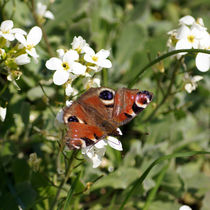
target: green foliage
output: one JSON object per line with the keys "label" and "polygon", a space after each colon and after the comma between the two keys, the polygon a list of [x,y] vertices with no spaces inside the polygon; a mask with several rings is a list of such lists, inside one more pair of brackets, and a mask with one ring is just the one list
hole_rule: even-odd
{"label": "green foliage", "polygon": [[[19,90],[0,73],[0,106],[8,108],[5,121],[0,123],[0,209],[14,210],[19,209],[76,209],[146,209],[153,210],[166,209],[175,210],[185,203],[194,209],[209,210],[210,190],[210,155],[206,151],[210,151],[209,138],[209,112],[210,78],[208,73],[202,73],[197,70],[194,63],[196,49],[189,55],[185,56],[185,61],[168,57],[166,44],[167,40],[167,32],[176,27],[180,17],[190,14],[195,17],[203,17],[206,28],[210,29],[210,9],[209,0],[183,1],[144,0],[134,1],[116,1],[105,0],[101,1],[57,0],[48,8],[55,14],[55,19],[46,21],[43,25],[49,44],[43,39],[37,49],[39,56],[39,63],[31,63],[21,67],[23,75],[16,81],[21,90]],[[102,83],[112,88],[127,87],[137,88],[141,90],[148,90],[154,93],[154,99],[150,106],[131,122],[122,127],[123,136],[119,138],[123,146],[123,153],[108,148],[102,166],[94,169],[88,161],[84,160],[84,156],[79,152],[65,150],[63,140],[64,132],[55,122],[55,115],[65,105],[64,90],[63,86],[57,86],[52,83],[52,71],[46,70],[45,61],[56,54],[56,50],[60,48],[69,48],[74,36],[81,36],[97,51],[101,49],[111,49],[112,69],[104,70],[101,75]],[[37,24],[32,14],[29,1],[16,0],[12,1],[2,0],[0,4],[0,21],[12,19],[16,27],[27,30]],[[184,90],[184,72],[194,75],[201,75],[205,78],[200,82],[197,89],[190,94]],[[36,153],[37,162],[30,162],[31,153]],[[80,81],[76,81],[75,85],[78,89],[82,90]],[[157,57],[160,53],[163,57]]]}

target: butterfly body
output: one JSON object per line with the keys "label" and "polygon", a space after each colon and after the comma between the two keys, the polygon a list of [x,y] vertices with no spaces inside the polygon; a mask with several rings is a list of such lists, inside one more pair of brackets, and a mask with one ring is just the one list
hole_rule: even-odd
{"label": "butterfly body", "polygon": [[98,88],[91,88],[83,94],[69,107],[64,108],[64,121],[68,128],[66,138],[66,142],[67,146],[71,149],[78,149],[94,144],[105,137],[110,135],[112,136],[116,136],[120,135],[117,129],[120,126],[127,123],[131,120],[140,112],[151,102],[152,98],[152,94],[147,91],[140,91],[137,89],[132,89],[122,88],[115,91],[113,89],[102,87]]}

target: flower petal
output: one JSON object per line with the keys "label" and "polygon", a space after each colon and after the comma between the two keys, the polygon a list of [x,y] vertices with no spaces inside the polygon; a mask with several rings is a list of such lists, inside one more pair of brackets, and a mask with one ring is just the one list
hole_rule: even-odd
{"label": "flower petal", "polygon": [[67,81],[69,77],[69,73],[66,71],[62,70],[58,70],[54,73],[53,78],[53,80],[54,84],[59,85],[63,85],[66,81],[67,83]]}
{"label": "flower petal", "polygon": [[105,68],[111,68],[112,66],[112,64],[110,60],[106,59],[102,59],[103,60],[99,60],[97,63],[97,65],[102,67]]}
{"label": "flower petal", "polygon": [[179,26],[181,27],[177,29],[176,38],[177,39],[182,39],[186,37],[188,37],[186,36],[190,34],[190,30],[189,27],[188,27],[184,25],[181,25],[183,26]]}
{"label": "flower petal", "polygon": [[191,83],[187,83],[186,85],[185,83],[185,90],[189,93],[190,93],[195,89],[194,86],[193,87]]}
{"label": "flower petal", "polygon": [[29,32],[27,36],[27,44],[29,45],[33,45],[33,46],[37,45],[40,41],[42,37],[42,31],[40,27],[36,26],[32,28]]}
{"label": "flower petal", "polygon": [[63,57],[63,61],[66,62],[71,63],[71,62],[79,59],[79,53],[78,55],[77,51],[73,50],[70,50],[66,52]]}
{"label": "flower petal", "polygon": [[24,36],[22,36],[24,35],[20,33],[16,33],[15,36],[15,37],[20,43],[26,47],[27,46],[27,42]]}
{"label": "flower petal", "polygon": [[195,75],[197,76],[193,76],[192,81],[192,83],[196,83],[203,79],[203,77],[199,75]]}
{"label": "flower petal", "polygon": [[195,21],[195,20],[192,16],[188,15],[183,17],[179,20],[179,23],[188,25],[192,25]]}
{"label": "flower petal", "polygon": [[196,66],[197,67],[199,71],[204,72],[208,71],[210,67],[210,55],[208,54],[202,53],[198,53],[195,60]]}
{"label": "flower petal", "polygon": [[107,144],[103,139],[99,141],[94,145],[97,149],[99,149],[104,148]]}
{"label": "flower petal", "polygon": [[48,60],[47,61],[45,65],[49,70],[62,70],[62,62],[59,58],[53,57]]}
{"label": "flower petal", "polygon": [[192,44],[191,43],[186,40],[188,39],[182,39],[178,41],[175,48],[176,50],[183,49],[191,49],[192,48]]}
{"label": "flower petal", "polygon": [[109,146],[110,146],[116,150],[121,151],[123,150],[121,142],[116,138],[111,136],[108,136],[107,138]]}
{"label": "flower petal", "polygon": [[63,115],[64,113],[62,108],[61,111],[60,109],[56,116],[56,120],[60,123],[64,123],[63,119]]}
{"label": "flower petal", "polygon": [[47,10],[44,15],[44,17],[48,18],[49,19],[54,19],[54,15],[51,11]]}
{"label": "flower petal", "polygon": [[92,60],[92,56],[89,54],[85,54],[84,56],[84,60],[91,63],[96,63]]}
{"label": "flower petal", "polygon": [[14,28],[13,30],[12,28],[12,33],[16,33],[14,34],[19,33],[23,35],[27,35],[27,33],[23,30],[19,28]]}
{"label": "flower petal", "polygon": [[7,108],[0,107],[0,120],[3,121],[5,120]]}
{"label": "flower petal", "polygon": [[27,54],[23,54],[15,58],[15,61],[17,65],[24,65],[30,63],[30,59],[31,60],[29,56]]}
{"label": "flower petal", "polygon": [[192,210],[189,206],[185,205],[184,205],[180,207],[179,210]]}
{"label": "flower petal", "polygon": [[65,53],[64,49],[59,49],[55,51],[58,53],[59,58],[61,58],[62,59]]}
{"label": "flower petal", "polygon": [[2,36],[6,39],[10,41],[12,41],[16,38],[15,37],[13,34],[9,33],[4,34],[3,32]]}
{"label": "flower petal", "polygon": [[35,48],[31,48],[30,50],[26,49],[26,52],[30,55],[35,59],[37,59],[39,56],[37,53]]}
{"label": "flower petal", "polygon": [[110,50],[106,50],[102,49],[97,53],[96,52],[96,56],[100,58],[106,59],[110,54]]}
{"label": "flower petal", "polygon": [[91,55],[91,56],[95,55],[95,53],[93,49],[89,46],[87,46],[89,45],[85,46],[83,50],[84,50],[85,53]]}
{"label": "flower petal", "polygon": [[68,107],[72,105],[73,101],[71,100],[66,100],[66,106]]}
{"label": "flower petal", "polygon": [[100,165],[102,161],[102,157],[96,155],[96,157],[95,155],[92,159],[93,164],[93,168],[97,168],[99,165],[100,167]]}
{"label": "flower petal", "polygon": [[71,65],[71,72],[77,75],[83,75],[84,74],[86,70],[86,66],[83,65],[79,63],[75,62]]}
{"label": "flower petal", "polygon": [[13,21],[11,20],[6,20],[1,23],[1,27],[0,27],[3,32],[6,31],[8,31],[12,29],[13,27]]}

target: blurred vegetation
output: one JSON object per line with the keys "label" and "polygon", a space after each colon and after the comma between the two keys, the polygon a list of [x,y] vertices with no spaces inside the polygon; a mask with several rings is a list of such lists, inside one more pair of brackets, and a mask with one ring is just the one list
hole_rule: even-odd
{"label": "blurred vegetation", "polygon": [[[141,76],[132,88],[136,88],[153,92],[155,97],[150,106],[130,123],[122,127],[123,136],[119,139],[123,145],[123,152],[118,152],[108,147],[105,158],[101,167],[94,170],[89,162],[85,161],[80,153],[64,151],[60,141],[64,135],[55,123],[55,113],[65,105],[64,89],[51,83],[52,72],[46,69],[45,64],[46,60],[56,54],[56,49],[64,47],[69,48],[74,36],[82,36],[97,51],[101,49],[111,49],[112,70],[103,70],[101,76],[103,85],[114,88],[127,87],[141,69],[160,54],[167,52],[167,32],[177,27],[179,18],[185,15],[190,15],[203,18],[206,27],[210,30],[210,4],[209,0],[180,1],[176,0],[139,0],[135,1],[127,0],[92,0],[88,1],[74,0],[58,0],[50,5],[50,10],[55,14],[55,19],[46,21],[42,26],[45,31],[49,44],[43,39],[37,48],[39,56],[39,64],[31,63],[22,67],[23,74],[17,82],[22,89],[18,91],[10,82],[5,92],[0,97],[1,105],[7,104],[7,113],[5,121],[0,123],[0,209],[14,210],[19,209],[89,209],[93,210],[104,209],[118,209],[140,177],[153,161],[160,157],[174,153],[182,153],[183,157],[171,158],[159,162],[147,175],[144,181],[135,188],[130,197],[126,202],[124,209],[146,209],[153,210],[166,209],[175,210],[184,204],[191,206],[193,210],[208,210],[210,203],[210,159],[209,155],[183,155],[187,152],[200,151],[210,151],[209,136],[209,110],[210,80],[209,73],[200,73],[195,66],[195,54],[190,54],[185,57],[185,64],[175,59],[167,58],[159,64],[147,69]],[[27,30],[37,24],[28,5],[27,0],[1,1],[0,20],[12,19],[17,27]],[[201,75],[205,78],[200,82],[197,89],[189,95],[184,89],[184,75],[186,71],[193,75]]]}

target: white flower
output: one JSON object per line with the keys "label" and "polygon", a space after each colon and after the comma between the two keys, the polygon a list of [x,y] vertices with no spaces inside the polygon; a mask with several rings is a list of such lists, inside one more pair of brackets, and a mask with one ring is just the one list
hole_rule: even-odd
{"label": "white flower", "polygon": [[77,37],[75,36],[72,43],[71,42],[72,48],[73,49],[75,50],[79,53],[84,53],[84,48],[89,46],[86,42],[86,40],[85,40],[80,36]]}
{"label": "white flower", "polygon": [[89,47],[85,47],[84,50],[85,51],[84,60],[91,63],[95,64],[100,67],[107,68],[111,68],[112,66],[112,65],[111,61],[106,58],[110,55],[110,51],[108,50],[101,49],[103,50],[101,50],[97,53],[95,53],[93,49]]}
{"label": "white flower", "polygon": [[60,109],[57,114],[56,117],[56,119],[58,122],[63,124],[64,123],[63,118],[63,113],[64,115],[63,109]]}
{"label": "white flower", "polygon": [[100,82],[101,82],[99,78],[93,78],[95,79],[90,79],[86,82],[84,86],[86,90],[87,89],[88,89],[92,87],[97,88],[95,87],[100,87]]}
{"label": "white flower", "polygon": [[191,25],[195,22],[195,20],[192,16],[188,15],[186,16],[185,16],[180,19],[179,18],[179,22],[180,24]]}
{"label": "white flower", "polygon": [[18,65],[24,65],[30,63],[30,59],[31,60],[29,56],[27,54],[23,54],[15,58],[15,63]]}
{"label": "white flower", "polygon": [[116,138],[111,136],[107,136],[106,139],[98,141],[96,144],[88,146],[89,147],[82,148],[82,154],[84,154],[88,159],[89,160],[93,163],[93,168],[96,168],[101,164],[103,156],[105,155],[106,150],[106,146],[108,145],[115,149],[119,151],[122,151],[122,145],[120,141]]}
{"label": "white flower", "polygon": [[210,54],[200,53],[198,53],[196,57],[195,63],[196,61],[196,67],[197,67],[199,71],[204,72],[208,71],[210,67]]}
{"label": "white flower", "polygon": [[0,120],[3,121],[5,120],[7,108],[0,107]]}
{"label": "white flower", "polygon": [[78,90],[77,90],[70,85],[72,84],[67,84],[66,88],[65,89],[65,94],[68,96],[74,96],[78,94]]}
{"label": "white flower", "polygon": [[179,210],[192,210],[189,206],[185,205],[184,205],[180,207]]}
{"label": "white flower", "polygon": [[178,40],[176,44],[176,50],[181,49],[185,49],[198,48],[199,44],[199,37],[196,35],[202,32],[197,30],[199,29],[195,28],[190,29],[188,26],[183,25],[178,29],[176,38],[178,39]]}
{"label": "white flower", "polygon": [[47,6],[43,4],[40,2],[37,3],[36,13],[40,18],[44,18],[43,17],[50,19],[54,19],[54,16],[52,12],[48,10],[47,11]]}
{"label": "white flower", "polygon": [[0,48],[0,58],[3,57],[5,57],[6,54],[4,49],[2,48]]}
{"label": "white flower", "polygon": [[67,107],[72,106],[70,105],[74,102],[71,100],[66,100],[66,105]]}
{"label": "white flower", "polygon": [[38,56],[39,57],[35,49],[35,47],[40,41],[42,37],[42,30],[38,27],[36,26],[32,28],[29,32],[26,38],[21,34],[16,34],[15,36],[18,41],[26,48],[26,52],[30,55],[37,61]]}
{"label": "white flower", "polygon": [[13,41],[15,39],[15,35],[17,34],[26,35],[26,32],[24,30],[17,28],[13,28],[13,21],[11,20],[5,20],[7,21],[3,21],[1,24],[0,29],[0,36],[4,37],[5,39],[9,41]]}
{"label": "white flower", "polygon": [[109,146],[110,146],[116,150],[121,151],[123,150],[121,142],[116,138],[111,136],[108,136],[107,138],[107,142]]}
{"label": "white flower", "polygon": [[101,164],[103,156],[104,156],[106,149],[106,143],[102,140],[98,142],[95,145],[86,147],[87,148],[82,148],[82,154],[86,155],[87,158],[92,161],[93,165],[93,168],[96,168]]}
{"label": "white flower", "polygon": [[191,77],[188,75],[184,76],[187,77],[188,81],[189,79],[189,82],[185,84],[185,90],[189,93],[190,93],[196,89],[197,88],[197,84],[201,79],[202,81],[203,77],[198,75]]}
{"label": "white flower", "polygon": [[59,49],[55,51],[58,53],[59,58],[61,58],[62,59],[65,53],[65,50],[63,49]]}
{"label": "white flower", "polygon": [[46,67],[50,70],[54,70],[56,71],[53,76],[53,82],[57,85],[62,85],[67,82],[71,75],[71,73],[78,75],[81,75],[85,73],[86,68],[87,67],[75,61],[79,59],[79,55],[78,55],[77,51],[73,50],[68,50],[63,56],[63,58],[59,58],[61,59],[54,57],[49,59],[46,63]]}

